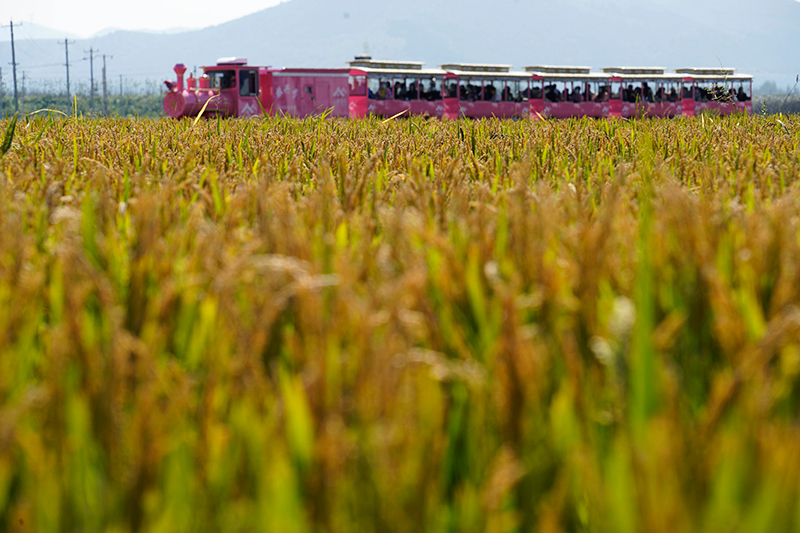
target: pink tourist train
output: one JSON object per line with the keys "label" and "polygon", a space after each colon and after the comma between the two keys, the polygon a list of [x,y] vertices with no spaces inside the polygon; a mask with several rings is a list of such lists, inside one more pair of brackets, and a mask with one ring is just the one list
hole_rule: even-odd
{"label": "pink tourist train", "polygon": [[346,118],[385,117],[424,115],[441,119],[472,118],[503,118],[541,120],[552,118],[655,117],[667,118],[705,113],[724,115],[752,112],[752,76],[735,73],[735,69],[686,68],[670,73],[663,68],[610,67],[594,73],[589,67],[550,66],[528,66],[516,72],[508,65],[449,63],[432,70],[419,62],[374,60],[367,56],[357,56],[346,69],[298,68],[271,69],[266,66],[249,66],[244,58],[220,59],[215,66],[204,67],[203,76],[184,79],[186,68],[182,63],[175,66],[177,82],[167,81],[164,109],[167,115],[176,118],[197,116],[246,117],[261,115],[282,115],[302,118],[317,115]]}

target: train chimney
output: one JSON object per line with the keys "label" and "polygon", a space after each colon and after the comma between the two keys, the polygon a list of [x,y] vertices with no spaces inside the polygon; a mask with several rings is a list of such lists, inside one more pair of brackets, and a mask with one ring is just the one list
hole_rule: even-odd
{"label": "train chimney", "polygon": [[184,89],[184,79],[183,77],[187,69],[184,64],[175,64],[174,70],[177,76],[177,91],[181,93]]}

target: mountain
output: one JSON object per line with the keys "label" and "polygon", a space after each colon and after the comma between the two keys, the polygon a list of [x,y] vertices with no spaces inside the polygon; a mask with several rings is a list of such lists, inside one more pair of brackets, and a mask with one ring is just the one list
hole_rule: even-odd
{"label": "mountain", "polygon": [[[42,40],[59,39],[63,41],[63,39],[76,39],[80,38],[78,35],[28,22],[19,23],[15,22],[14,26],[15,40],[23,41],[28,40]],[[0,32],[0,42],[11,42],[10,32],[8,28],[3,28]]]}
{"label": "mountain", "polygon": [[[179,27],[173,27],[162,30],[156,30],[144,29],[134,30],[138,33],[155,34],[172,34],[183,33],[194,30],[197,28]],[[106,28],[95,33],[90,36],[90,39],[94,39],[108,35],[118,31],[125,31],[118,28]]]}
{"label": "mountain", "polygon": [[[255,65],[318,67],[342,66],[355,55],[367,52],[376,58],[425,61],[429,66],[447,62],[484,62],[513,64],[516,68],[536,64],[558,64],[595,66],[736,67],[738,71],[756,75],[758,83],[773,79],[780,87],[790,83],[800,71],[800,3],[794,0],[511,0],[463,0],[453,3],[440,0],[404,0],[400,2],[376,2],[372,0],[292,0],[242,18],[199,30],[175,34],[158,34],[118,31],[74,44],[75,52],[95,48],[114,57],[108,64],[110,77],[172,79],[172,65],[182,61],[190,68],[213,64],[219,56],[245,56]],[[17,57],[22,69],[31,64],[31,77],[63,78],[63,67],[33,69],[34,65],[63,64],[63,44],[43,43],[37,46],[17,46]],[[88,77],[88,60],[75,64],[73,78]],[[7,43],[0,43],[0,63],[11,62]]]}

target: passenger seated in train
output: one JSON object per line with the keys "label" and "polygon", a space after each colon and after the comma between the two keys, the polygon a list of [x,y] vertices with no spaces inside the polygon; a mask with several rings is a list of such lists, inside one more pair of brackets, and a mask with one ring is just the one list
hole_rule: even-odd
{"label": "passenger seated in train", "polygon": [[579,86],[575,86],[577,87],[574,87],[569,99],[572,103],[579,103],[583,102],[583,96],[581,92],[581,90]]}
{"label": "passenger seated in train", "polygon": [[397,100],[405,100],[407,96],[407,91],[404,83],[397,81],[394,85],[394,98]]}
{"label": "passenger seated in train", "polygon": [[687,86],[683,88],[683,99],[691,99],[692,97],[692,88],[691,86]]}
{"label": "passenger seated in train", "polygon": [[669,101],[672,102],[677,102],[678,100],[678,95],[676,90],[674,86],[670,91],[669,96]]}
{"label": "passenger seated in train", "polygon": [[526,88],[521,94],[523,100],[532,99],[542,99],[542,93],[541,88],[537,86],[532,89]]}
{"label": "passenger seated in train", "polygon": [[456,83],[455,82],[451,82],[447,87],[447,93],[449,98],[454,98],[457,96],[458,92],[458,87]]}
{"label": "passenger seated in train", "polygon": [[736,99],[740,102],[745,102],[750,100],[750,98],[745,92],[741,85],[736,95]]}
{"label": "passenger seated in train", "polygon": [[557,89],[555,83],[546,87],[545,88],[545,96],[546,100],[553,102],[561,102],[561,92]]}
{"label": "passenger seated in train", "polygon": [[623,93],[623,101],[626,102],[633,102],[634,100],[633,94],[633,90],[631,85],[628,85],[624,88]]}
{"label": "passenger seated in train", "polygon": [[411,82],[409,85],[406,96],[407,101],[408,100],[414,100],[418,99],[418,97],[417,92],[418,94],[417,86],[416,82]]}
{"label": "passenger seated in train", "polygon": [[609,98],[607,86],[601,86],[598,93],[592,100],[592,101],[597,102],[604,102],[608,101]]}
{"label": "passenger seated in train", "polygon": [[654,101],[654,97],[653,93],[652,88],[650,88],[647,82],[644,82],[641,89],[641,100],[646,102],[653,103]]}

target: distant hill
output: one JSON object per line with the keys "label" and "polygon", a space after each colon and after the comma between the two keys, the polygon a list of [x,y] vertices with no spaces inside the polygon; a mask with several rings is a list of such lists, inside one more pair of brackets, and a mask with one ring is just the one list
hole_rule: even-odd
{"label": "distant hill", "polygon": [[[24,22],[19,23],[15,21],[14,26],[15,40],[24,41],[30,40],[69,39],[76,39],[81,38],[77,35],[72,33],[43,26],[29,22]],[[10,32],[8,28],[3,28],[0,32],[0,42],[10,42]],[[4,26],[8,24],[7,21]]]}
{"label": "distant hill", "polygon": [[[518,68],[532,64],[566,64],[594,66],[661,66],[669,68],[692,66],[725,66],[756,75],[758,83],[773,79],[781,87],[793,82],[800,69],[800,3],[794,0],[563,0],[463,0],[453,3],[436,0],[404,0],[400,2],[377,2],[373,0],[293,0],[221,25],[172,35],[119,31],[74,44],[76,59],[90,46],[114,57],[108,64],[110,77],[171,79],[173,64],[183,62],[190,68],[211,64],[222,56],[245,56],[253,64],[277,66],[342,66],[356,54],[367,52],[376,58],[425,61],[429,65],[459,61],[508,63]],[[32,67],[63,63],[63,46],[37,41],[18,44],[17,53],[22,70],[31,65],[30,77],[64,78],[63,67]],[[8,43],[0,43],[0,58],[5,79],[10,55]],[[76,63],[73,76],[88,78],[88,61]]]}

